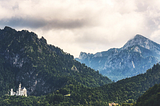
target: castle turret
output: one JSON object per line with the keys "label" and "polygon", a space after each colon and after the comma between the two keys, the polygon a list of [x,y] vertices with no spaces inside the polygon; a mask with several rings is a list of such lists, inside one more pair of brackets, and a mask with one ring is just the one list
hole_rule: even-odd
{"label": "castle turret", "polygon": [[24,87],[23,91],[23,95],[27,97],[27,89]]}
{"label": "castle turret", "polygon": [[10,95],[13,96],[14,94],[13,89],[11,89]]}
{"label": "castle turret", "polygon": [[19,85],[18,95],[20,96],[21,94],[21,82]]}

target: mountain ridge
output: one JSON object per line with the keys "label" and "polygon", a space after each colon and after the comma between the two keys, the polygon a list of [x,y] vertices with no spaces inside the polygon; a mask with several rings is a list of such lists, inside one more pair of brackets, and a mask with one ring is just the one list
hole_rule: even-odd
{"label": "mountain ridge", "polygon": [[79,58],[76,58],[76,60],[81,61],[79,62],[84,63],[88,66],[96,70],[99,70],[100,73],[107,76],[111,79],[116,81],[121,79],[137,75],[138,74],[146,72],[144,71],[152,67],[152,65],[153,65],[160,61],[160,55],[159,57],[160,51],[160,45],[156,43],[141,35],[136,35],[133,39],[129,40],[123,47],[119,48],[112,48],[107,51],[98,52],[94,54],[82,52],[80,53]]}

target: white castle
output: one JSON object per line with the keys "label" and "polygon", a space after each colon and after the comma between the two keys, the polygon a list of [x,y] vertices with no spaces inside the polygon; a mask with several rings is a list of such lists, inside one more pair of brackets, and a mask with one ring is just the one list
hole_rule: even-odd
{"label": "white castle", "polygon": [[26,96],[27,98],[27,89],[25,87],[21,88],[21,84],[20,82],[18,90],[15,92],[14,92],[12,88],[10,94],[12,96],[16,95],[17,96]]}

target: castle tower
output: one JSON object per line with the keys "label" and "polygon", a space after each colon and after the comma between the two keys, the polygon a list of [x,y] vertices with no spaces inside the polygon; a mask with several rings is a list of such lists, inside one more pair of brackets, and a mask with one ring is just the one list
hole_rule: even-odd
{"label": "castle tower", "polygon": [[19,85],[18,94],[20,97],[21,93],[21,83]]}
{"label": "castle tower", "polygon": [[12,97],[14,95],[13,90],[12,88],[10,94]]}
{"label": "castle tower", "polygon": [[27,97],[27,89],[24,87],[23,91],[23,95]]}

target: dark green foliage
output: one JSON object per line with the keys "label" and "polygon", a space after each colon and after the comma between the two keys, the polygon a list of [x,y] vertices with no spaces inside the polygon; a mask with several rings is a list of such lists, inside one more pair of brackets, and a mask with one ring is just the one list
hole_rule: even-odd
{"label": "dark green foliage", "polygon": [[134,106],[136,104],[130,103],[123,103],[122,106]]}
{"label": "dark green foliage", "polygon": [[32,96],[28,97],[18,96],[4,96],[0,98],[0,102],[1,100],[0,105],[1,106],[49,106],[51,105],[47,102],[49,101],[46,101],[45,97],[41,96],[41,97]]}
{"label": "dark green foliage", "polygon": [[[160,66],[158,63],[156,66],[155,64],[153,68],[148,70],[145,74],[141,74],[137,76],[125,79],[122,80],[115,83],[110,84],[100,87],[89,90],[89,92],[84,92],[84,95],[85,95],[88,93],[88,95],[99,93],[97,95],[99,99],[99,100],[104,101],[112,101],[121,103],[127,100],[132,99],[135,101],[141,95],[148,89],[156,84],[160,83]],[[83,93],[81,93],[81,97],[83,94]],[[90,94],[90,92],[91,92],[93,93]]]}
{"label": "dark green foliage", "polygon": [[96,100],[98,102],[96,103],[101,103],[116,102],[121,103],[126,102],[126,105],[128,102],[128,105],[133,105],[130,103],[134,103],[140,95],[141,95],[148,89],[156,84],[160,83],[160,66],[159,64],[155,64],[152,69],[147,70],[147,71],[145,74],[141,74],[137,76],[125,79],[122,80],[115,83],[109,84],[101,87],[93,88],[86,88],[82,86],[77,87],[69,85],[69,86],[65,86],[68,88],[69,87],[70,89],[71,95],[70,99],[71,99],[76,102],[74,103],[87,104],[91,104],[95,103]]}
{"label": "dark green foliage", "polygon": [[160,104],[160,84],[157,84],[155,85],[145,92],[142,96],[138,98],[136,105],[137,106],[159,106]]}
{"label": "dark green foliage", "polygon": [[[160,83],[160,65],[159,64],[155,65],[154,65],[152,69],[150,69],[144,74],[129,78],[110,84],[95,88],[90,88],[86,87],[79,82],[72,78],[69,78],[66,85],[62,88],[57,90],[53,93],[48,94],[48,95],[36,97],[36,99],[30,99],[30,97],[27,97],[25,101],[29,99],[32,102],[28,102],[28,104],[32,104],[34,102],[36,106],[36,103],[43,103],[41,104],[47,103],[44,105],[52,105],[56,106],[60,105],[64,106],[87,105],[93,106],[91,105],[102,106],[107,106],[108,104],[113,102],[121,104],[123,106],[133,106],[136,100],[137,100],[137,103],[143,103],[141,102],[145,100],[147,104],[150,104],[150,105],[147,106],[152,106],[151,103],[153,103],[153,100],[156,105],[157,105],[159,99],[160,99],[159,95],[160,89],[160,85],[154,85],[159,83]],[[15,97],[13,100],[8,98],[11,98],[9,97],[5,98],[1,98],[0,100],[1,104],[10,104],[15,101],[20,101],[22,105],[23,104],[22,100]],[[141,98],[137,99],[141,95],[152,86],[155,86],[147,92]],[[140,105],[137,106],[141,106],[141,104]],[[143,105],[146,106],[148,105]]]}

